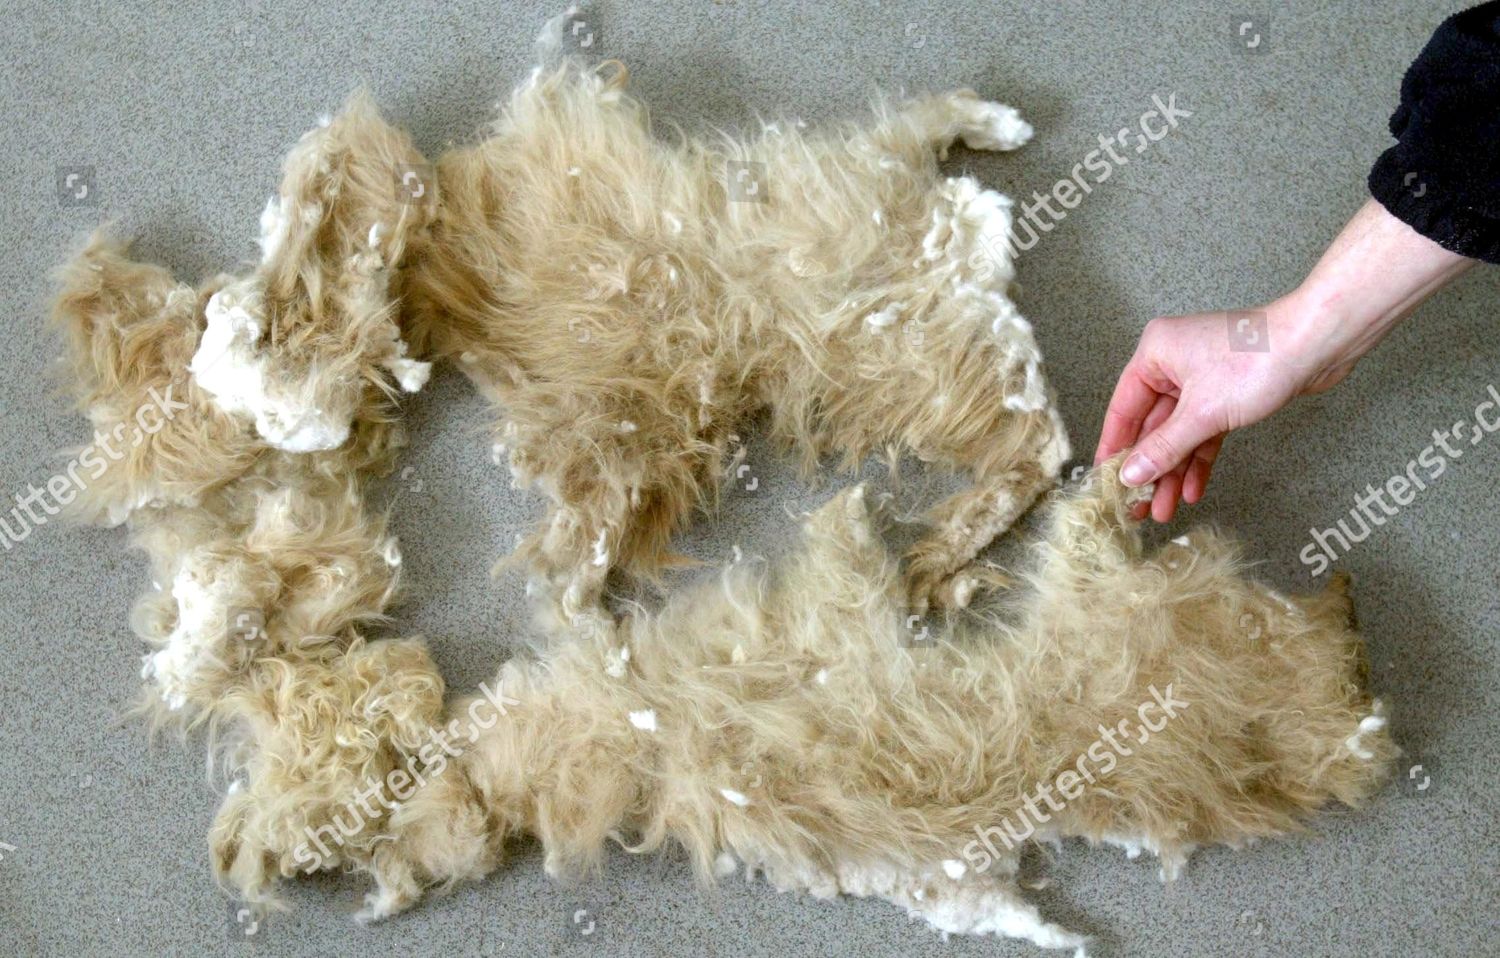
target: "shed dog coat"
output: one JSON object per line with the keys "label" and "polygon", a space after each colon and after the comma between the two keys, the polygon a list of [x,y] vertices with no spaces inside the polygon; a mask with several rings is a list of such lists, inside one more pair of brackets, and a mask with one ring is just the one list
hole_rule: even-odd
{"label": "shed dog coat", "polygon": [[[788,889],[885,897],[945,931],[1013,935],[1047,947],[1081,948],[1083,938],[1042,920],[1013,882],[1026,841],[1073,836],[1156,852],[1170,878],[1195,846],[1284,834],[1330,800],[1354,804],[1372,793],[1396,751],[1368,693],[1343,583],[1319,597],[1287,599],[1246,578],[1231,544],[1207,531],[1145,556],[1112,463],[1054,502],[1014,585],[930,634],[909,627],[928,600],[962,607],[975,592],[974,555],[1052,484],[1068,449],[1029,328],[1008,299],[1010,202],[967,178],[941,179],[935,159],[956,140],[983,149],[1016,147],[1031,131],[1012,111],[963,91],[878,106],[874,122],[821,133],[771,124],[754,140],[655,141],[618,68],[553,57],[521,88],[485,140],[442,157],[435,171],[363,96],[298,142],[261,222],[261,260],[238,275],[184,285],[101,233],[63,271],[54,317],[68,339],[79,403],[97,432],[76,508],[84,518],[129,526],[159,584],[135,608],[153,720],[205,728],[231,779],[210,836],[216,873],[241,898],[271,906],[278,880],[318,869],[349,868],[374,877],[367,918],[409,907],[428,889],[487,874],[518,832],[539,836],[554,875],[592,867],[610,838],[640,852],[679,843],[706,879],[743,866]],[[431,359],[454,359],[503,411],[498,434],[518,479],[542,486],[553,509],[520,552],[536,573],[549,644],[506,663],[482,695],[450,700],[422,640],[380,637],[400,573],[400,550],[364,497],[403,444],[397,398],[424,385]],[[668,539],[694,509],[711,503],[738,439],[758,409],[803,464],[903,451],[971,473],[973,484],[936,508],[931,530],[900,566],[885,550],[860,487],[843,491],[807,520],[803,550],[774,570],[740,561],[713,580],[615,620],[598,603],[610,568],[648,575],[668,560]],[[154,431],[138,429],[146,405],[171,410]]]}

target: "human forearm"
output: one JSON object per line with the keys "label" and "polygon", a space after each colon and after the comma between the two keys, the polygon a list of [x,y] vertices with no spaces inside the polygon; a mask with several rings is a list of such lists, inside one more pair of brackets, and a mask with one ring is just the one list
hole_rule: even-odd
{"label": "human forearm", "polygon": [[1372,199],[1354,215],[1303,282],[1290,293],[1256,310],[1266,317],[1267,349],[1238,351],[1224,327],[1230,316],[1221,312],[1158,319],[1149,324],[1112,397],[1096,458],[1102,459],[1135,444],[1120,474],[1129,485],[1158,481],[1151,512],[1161,522],[1171,517],[1179,494],[1190,503],[1200,498],[1224,434],[1266,418],[1295,397],[1332,387],[1403,318],[1429,296],[1474,262],[1423,237]]}
{"label": "human forearm", "polygon": [[1294,291],[1267,306],[1269,334],[1273,351],[1285,344],[1287,359],[1296,365],[1305,392],[1316,392],[1334,385],[1400,321],[1429,296],[1476,262],[1439,246],[1390,214],[1381,204],[1371,199],[1354,215],[1303,282]]}

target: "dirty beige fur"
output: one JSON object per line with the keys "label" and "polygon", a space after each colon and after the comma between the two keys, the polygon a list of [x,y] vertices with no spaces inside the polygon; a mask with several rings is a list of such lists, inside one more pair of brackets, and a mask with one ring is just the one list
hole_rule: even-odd
{"label": "dirty beige fur", "polygon": [[1051,403],[1031,329],[1011,301],[1010,200],[968,177],[944,178],[936,162],[956,140],[978,150],[1010,150],[1027,141],[1032,130],[1012,109],[961,91],[878,105],[871,121],[809,131],[799,121],[768,124],[754,138],[686,137],[669,143],[652,135],[645,106],[627,95],[625,67],[564,57],[539,69],[512,96],[482,142],[443,154],[437,165],[439,207],[429,241],[415,244],[400,276],[414,344],[424,353],[454,360],[497,406],[496,462],[506,455],[517,485],[535,485],[551,498],[551,512],[519,548],[568,623],[594,606],[611,568],[648,576],[670,561],[669,540],[695,510],[713,505],[723,476],[737,469],[752,414],[767,411],[773,436],[810,471],[830,456],[849,468],[872,454],[909,455],[969,474],[973,484],[932,509],[930,532],[913,548],[906,573],[914,609],[967,602],[978,577],[961,571],[1053,482],[1070,449]]}
{"label": "dirty beige fur", "polygon": [[[142,636],[160,649],[145,665],[167,704],[211,710],[246,657],[294,649],[301,655],[346,647],[356,624],[378,618],[393,587],[400,556],[381,519],[364,514],[360,497],[366,479],[389,470],[403,437],[394,415],[392,375],[417,386],[426,366],[405,359],[388,292],[388,263],[400,257],[408,232],[424,227],[431,209],[401,203],[389,177],[394,162],[419,159],[404,136],[382,124],[367,100],[357,96],[337,120],[306,135],[288,157],[275,217],[263,217],[263,260],[244,277],[219,276],[196,288],[174,280],[163,268],[131,262],[122,243],[98,234],[63,272],[53,317],[69,340],[78,400],[99,436],[113,437],[102,473],[84,486],[74,506],[85,519],[129,524],[150,555],[159,590],[142,600],[135,619]],[[332,448],[290,452],[275,444],[308,435],[308,418],[317,418],[325,436],[346,435]],[[155,395],[182,406],[150,434],[137,428],[136,410],[153,405]],[[240,354],[209,349],[210,330],[228,313]],[[224,407],[223,393],[265,397],[257,411]]]}
{"label": "dirty beige fur", "polygon": [[[135,608],[154,719],[206,727],[232,781],[210,837],[216,873],[245,900],[273,906],[277,880],[325,867],[373,874],[369,918],[407,908],[427,889],[488,873],[517,832],[541,837],[551,872],[571,875],[597,862],[607,838],[644,850],[679,842],[706,876],[743,864],[787,888],[886,897],[947,931],[1003,934],[1073,948],[1080,937],[1042,921],[1013,885],[1018,847],[996,847],[996,829],[1030,789],[1078,761],[1105,725],[1164,691],[1191,704],[1029,838],[1075,835],[1155,850],[1171,875],[1193,846],[1282,834],[1327,801],[1357,802],[1371,791],[1394,751],[1363,685],[1343,593],[1287,601],[1243,578],[1230,546],[1208,533],[1143,557],[1111,469],[1091,492],[1060,500],[1015,591],[986,600],[982,615],[913,647],[910,608],[929,597],[961,606],[972,586],[964,564],[1050,484],[1068,448],[1028,329],[1006,297],[1008,204],[968,179],[940,180],[933,157],[957,137],[980,148],[1017,145],[1028,132],[1011,111],[960,93],[882,107],[874,125],[819,135],[770,128],[752,144],[694,141],[670,149],[651,139],[616,75],[570,63],[538,72],[483,144],[448,155],[439,167],[440,204],[401,188],[423,158],[361,98],[295,146],[262,224],[262,260],[249,271],[189,287],[99,236],[65,269],[55,314],[70,343],[80,405],[111,446],[77,502],[85,518],[129,525],[161,585]],[[400,551],[364,498],[403,442],[393,398],[426,379],[425,355],[454,357],[506,411],[500,433],[520,479],[536,479],[554,498],[553,514],[524,550],[560,602],[548,651],[508,663],[484,696],[451,702],[421,640],[374,639],[399,579]],[[749,564],[619,622],[591,611],[610,567],[646,574],[666,560],[666,540],[735,462],[734,433],[764,407],[777,435],[808,465],[829,454],[851,463],[887,447],[972,472],[975,484],[938,508],[933,530],[901,570],[880,544],[859,489],[842,494],[809,521],[804,552],[774,574]],[[764,163],[770,203],[727,201],[723,164],[738,157]],[[155,431],[140,432],[139,408],[176,409]]]}
{"label": "dirty beige fur", "polygon": [[[384,775],[400,748],[437,719],[443,686],[419,642],[364,642],[395,591],[401,555],[382,518],[362,505],[367,481],[389,470],[404,439],[392,399],[398,389],[419,386],[427,365],[405,358],[389,294],[389,266],[431,215],[430,205],[408,204],[393,185],[392,168],[422,160],[405,137],[384,124],[364,97],[356,97],[338,118],[306,135],[289,154],[280,191],[262,218],[262,260],[240,277],[219,276],[197,287],[176,281],[163,268],[131,262],[123,244],[100,233],[63,271],[53,318],[68,340],[78,401],[97,431],[87,462],[98,462],[73,505],[83,519],[128,525],[134,541],[148,553],[157,587],[138,601],[131,624],[154,651],[144,657],[147,709],[156,723],[207,727],[229,773],[249,785],[226,802],[258,801],[267,814],[326,819],[317,797],[342,795],[366,774]],[[216,321],[229,346],[205,348]],[[153,406],[171,413],[138,419],[138,410]]]}
{"label": "dirty beige fur", "polygon": [[502,862],[508,839],[523,833],[540,837],[552,876],[577,876],[599,863],[608,838],[641,852],[680,843],[706,878],[744,865],[784,889],[887,898],[946,932],[1008,935],[1049,947],[1080,948],[1084,939],[1041,919],[1014,884],[1020,849],[997,845],[1000,822],[1021,815],[1026,793],[1079,765],[1102,731],[1154,701],[1177,702],[1146,742],[1137,742],[1030,838],[1079,837],[1153,851],[1170,879],[1197,845],[1244,843],[1297,830],[1310,814],[1332,800],[1356,805],[1373,792],[1396,752],[1363,685],[1362,653],[1342,581],[1319,596],[1287,599],[1244,577],[1232,544],[1206,531],[1145,556],[1112,464],[1085,490],[1056,500],[1016,592],[965,625],[914,649],[906,637],[901,577],[879,539],[859,486],[840,494],[807,520],[803,550],[775,572],[740,562],[709,583],[674,596],[660,612],[626,616],[612,641],[588,635],[505,665],[489,698],[506,706],[487,726],[472,724],[477,699],[455,701],[446,716],[456,746],[422,785],[386,789],[398,807],[324,857],[312,832],[260,842],[232,832],[217,850],[241,880],[262,889],[277,875],[321,867],[358,868],[378,881],[367,914],[375,918],[410,906],[426,887],[481,877]]}

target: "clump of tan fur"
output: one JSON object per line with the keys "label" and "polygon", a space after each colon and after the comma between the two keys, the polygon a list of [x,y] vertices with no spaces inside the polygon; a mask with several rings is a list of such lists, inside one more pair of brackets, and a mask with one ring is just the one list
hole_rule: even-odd
{"label": "clump of tan fur", "polygon": [[958,573],[1049,486],[1069,453],[1065,431],[1050,402],[1031,329],[1012,304],[1011,201],[969,177],[943,178],[936,162],[956,140],[986,151],[1014,149],[1032,134],[1014,110],[961,91],[877,106],[872,122],[817,130],[782,121],[750,139],[691,137],[671,145],[651,135],[646,107],[626,94],[624,66],[565,58],[535,70],[479,144],[448,151],[438,162],[439,208],[427,241],[415,243],[400,276],[414,344],[422,353],[454,360],[497,406],[496,459],[505,454],[518,485],[534,484],[553,500],[550,514],[518,550],[558,599],[566,622],[594,605],[611,568],[649,576],[670,560],[669,539],[694,510],[712,505],[754,412],[767,410],[775,437],[810,471],[825,456],[851,467],[873,453],[914,456],[971,474],[973,485],[933,508],[931,532],[913,549],[907,571],[914,608],[964,604],[973,585]]}
{"label": "clump of tan fur", "polygon": [[[389,470],[403,440],[393,401],[397,388],[419,388],[428,366],[406,358],[390,288],[390,267],[431,217],[431,203],[413,203],[399,176],[423,162],[407,137],[384,123],[364,96],[356,95],[340,115],[304,136],[287,158],[281,188],[262,218],[262,260],[241,277],[219,276],[197,288],[175,281],[163,268],[131,262],[122,243],[100,234],[63,270],[54,316],[69,342],[79,403],[96,428],[96,441],[79,461],[97,465],[73,505],[84,519],[129,525],[134,541],[148,553],[157,587],[138,601],[131,624],[154,651],[143,658],[151,689],[144,706],[156,722],[207,726],[234,780],[215,834],[249,837],[325,823],[366,775],[385,776],[400,751],[440,716],[443,685],[419,641],[365,643],[364,630],[379,622],[396,587],[401,555],[381,516],[370,514],[363,501],[368,480]],[[227,858],[216,863],[242,892],[258,900],[261,865]]]}
{"label": "clump of tan fur", "polygon": [[[1153,851],[1172,878],[1193,848],[1284,835],[1329,801],[1358,804],[1376,789],[1396,751],[1362,683],[1361,651],[1342,582],[1318,597],[1287,599],[1244,577],[1233,545],[1206,531],[1144,557],[1128,514],[1129,496],[1110,465],[1083,490],[1056,500],[1018,589],[960,628],[911,647],[898,568],[880,542],[859,486],[840,494],[807,520],[802,551],[772,573],[752,562],[733,565],[718,579],[674,596],[660,612],[629,615],[609,639],[592,633],[505,665],[495,681],[509,707],[442,772],[380,823],[372,854],[359,864],[381,885],[369,912],[377,917],[411,905],[425,886],[481,877],[501,861],[507,837],[524,832],[541,838],[550,875],[574,875],[596,864],[611,837],[640,852],[679,842],[706,878],[744,866],[786,889],[888,898],[946,932],[1013,935],[1047,947],[1080,948],[1083,938],[1040,919],[1013,882],[1020,848],[997,848],[996,828],[1019,814],[1028,792],[1077,765],[1105,728],[1165,695],[1178,710],[1030,838],[1084,837]],[[294,844],[264,844],[241,856],[288,874],[298,861]],[[474,700],[460,699],[447,712],[450,726],[472,712]]]}

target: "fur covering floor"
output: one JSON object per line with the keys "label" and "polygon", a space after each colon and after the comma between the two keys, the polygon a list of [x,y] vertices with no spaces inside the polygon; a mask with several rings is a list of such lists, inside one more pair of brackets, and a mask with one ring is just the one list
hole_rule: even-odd
{"label": "fur covering floor", "polygon": [[[84,488],[82,517],[129,526],[161,585],[136,606],[152,720],[204,729],[233,776],[210,838],[216,870],[237,896],[270,907],[278,880],[338,867],[374,877],[366,918],[410,907],[427,889],[487,875],[518,832],[537,836],[559,878],[593,868],[609,839],[643,852],[679,844],[706,880],[743,867],[786,889],[886,898],[945,932],[994,933],[1079,950],[1086,938],[1042,918],[1013,881],[1024,842],[1076,836],[1156,853],[1169,880],[1201,844],[1241,845],[1294,830],[1323,804],[1367,799],[1395,757],[1380,708],[1365,691],[1363,657],[1343,583],[1317,598],[1284,597],[1247,579],[1232,545],[1205,531],[1148,555],[1124,515],[1129,500],[1108,467],[1052,500],[1025,563],[1002,573],[972,560],[1054,484],[1069,448],[1030,328],[1010,301],[1009,202],[969,178],[941,178],[935,161],[951,146],[1013,149],[1031,132],[1013,111],[963,91],[879,105],[872,122],[834,131],[771,130],[753,142],[695,140],[669,148],[648,136],[621,67],[563,61],[538,69],[481,142],[428,162],[361,97],[301,141],[261,222],[262,261],[250,272],[189,287],[101,235],[65,270],[55,315],[70,340],[81,409],[107,435],[166,395],[181,407]],[[552,510],[518,551],[549,641],[544,651],[510,661],[477,698],[450,699],[422,641],[374,637],[397,583],[401,550],[364,498],[403,444],[399,394],[422,389],[434,361],[455,362],[500,409],[496,452],[552,500]],[[667,544],[735,468],[734,444],[762,411],[778,444],[804,466],[908,455],[965,473],[971,485],[935,507],[928,532],[899,565],[887,552],[858,485],[807,519],[803,550],[774,571],[741,561],[704,586],[619,617],[600,602],[610,573],[650,578],[673,561]],[[770,202],[729,198],[738,164],[761,163],[778,191]],[[915,644],[911,624],[932,606],[955,614]],[[386,803],[398,775],[419,787]],[[406,171],[434,190],[414,197]]]}

